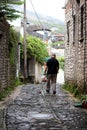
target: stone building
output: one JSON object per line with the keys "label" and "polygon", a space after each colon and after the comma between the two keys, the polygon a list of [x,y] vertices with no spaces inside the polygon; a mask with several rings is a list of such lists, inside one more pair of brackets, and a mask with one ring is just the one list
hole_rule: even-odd
{"label": "stone building", "polygon": [[87,0],[68,0],[66,1],[65,10],[65,15],[67,30],[65,38],[65,82],[71,84],[69,85],[74,85],[78,87],[81,92],[87,92]]}

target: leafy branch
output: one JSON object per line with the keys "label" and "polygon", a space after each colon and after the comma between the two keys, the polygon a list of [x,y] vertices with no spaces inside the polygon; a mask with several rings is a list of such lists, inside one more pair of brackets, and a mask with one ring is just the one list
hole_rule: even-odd
{"label": "leafy branch", "polygon": [[23,3],[23,1],[17,0],[19,1],[15,0],[0,0],[0,12],[2,12],[6,19],[10,20],[11,21],[16,19],[20,17],[21,15],[19,14],[23,13],[19,11],[14,8],[14,5],[22,5]]}
{"label": "leafy branch", "polygon": [[[46,57],[48,57],[48,52],[47,51],[46,44],[42,42],[39,38],[31,36],[27,36],[27,41],[26,39],[27,43],[27,57],[29,58],[33,56],[34,58],[35,56],[36,61],[37,61],[41,64],[43,64],[45,56]],[[23,47],[22,45],[21,51],[21,55],[23,58]],[[23,39],[22,40],[23,42]]]}

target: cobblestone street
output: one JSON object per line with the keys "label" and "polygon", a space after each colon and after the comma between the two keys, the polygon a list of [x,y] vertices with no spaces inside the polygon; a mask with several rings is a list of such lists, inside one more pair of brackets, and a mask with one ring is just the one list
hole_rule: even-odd
{"label": "cobblestone street", "polygon": [[43,84],[36,85],[34,84],[28,84],[24,86],[23,86],[20,93],[15,99],[15,100],[10,103],[7,107],[4,114],[5,116],[5,130],[87,130],[87,111],[86,109],[78,108],[74,107],[75,99],[69,94],[63,90],[62,89],[58,83],[57,86],[57,94],[53,96],[51,91],[50,94],[46,94],[45,89],[45,85]]}

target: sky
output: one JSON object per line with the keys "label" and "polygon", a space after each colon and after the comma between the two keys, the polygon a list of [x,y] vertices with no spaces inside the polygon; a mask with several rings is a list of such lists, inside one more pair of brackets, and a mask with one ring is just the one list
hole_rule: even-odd
{"label": "sky", "polygon": [[[61,8],[64,7],[64,1],[66,0],[26,0],[26,10],[33,11],[34,13],[34,10],[35,10],[37,14],[39,13],[44,15],[47,16],[51,16],[58,19],[62,21],[65,21],[65,11],[64,13],[65,10]],[[17,21],[13,21],[13,25],[18,24],[16,25],[20,24],[20,20],[15,20]],[[22,7],[22,12],[23,10],[23,5]],[[33,3],[33,7],[32,6]],[[32,8],[34,7],[34,9]]]}
{"label": "sky", "polygon": [[64,11],[65,10],[61,8],[64,7],[64,1],[66,0],[26,0],[26,8],[29,10],[33,11],[33,9],[30,1],[32,1],[34,7],[36,12],[39,13],[49,16],[52,16],[63,21],[64,21],[64,16],[65,18],[64,13],[65,15]]}

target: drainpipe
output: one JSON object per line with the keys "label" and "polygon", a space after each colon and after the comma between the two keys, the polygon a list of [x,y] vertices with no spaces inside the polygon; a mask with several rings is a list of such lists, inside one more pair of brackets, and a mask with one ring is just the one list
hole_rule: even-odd
{"label": "drainpipe", "polygon": [[85,60],[86,52],[85,51],[86,51],[85,47],[86,43],[86,0],[85,1],[85,38],[84,49],[84,88],[86,91],[87,92],[86,83],[85,79],[86,81],[85,72]]}
{"label": "drainpipe", "polygon": [[24,0],[24,78],[26,81],[27,77],[27,48],[26,45],[27,47],[26,38],[26,0]]}

